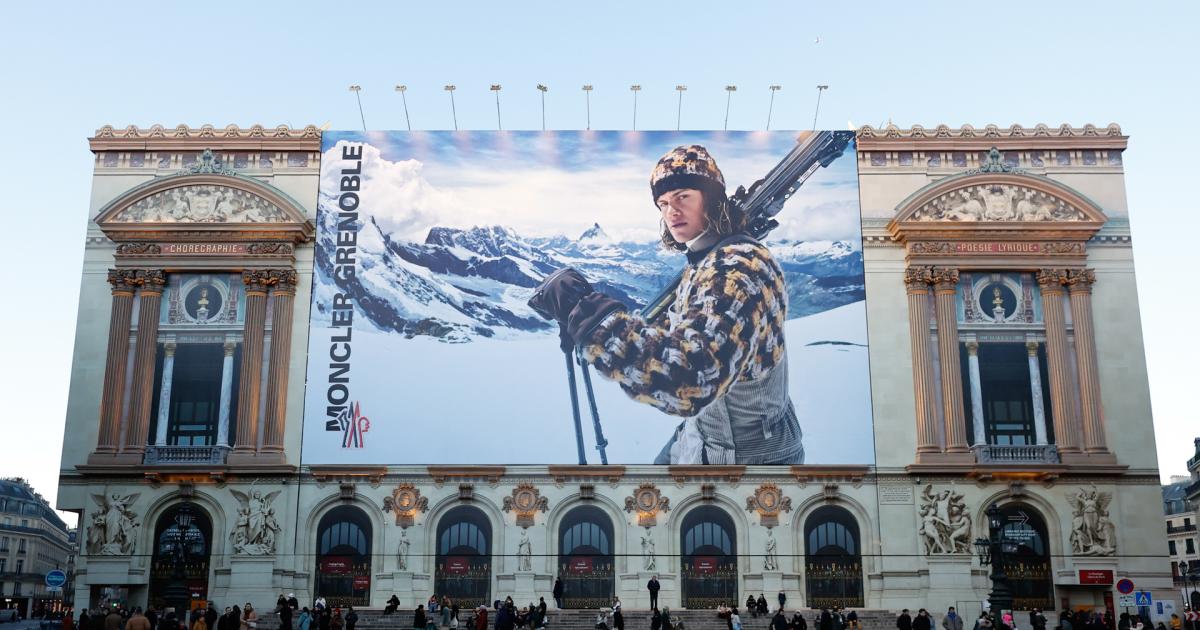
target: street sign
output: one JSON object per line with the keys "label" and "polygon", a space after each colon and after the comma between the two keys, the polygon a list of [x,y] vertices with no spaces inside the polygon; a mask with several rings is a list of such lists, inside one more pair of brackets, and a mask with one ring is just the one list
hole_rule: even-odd
{"label": "street sign", "polygon": [[1146,591],[1137,591],[1135,594],[1135,605],[1139,607],[1149,607],[1153,605],[1153,601],[1151,593]]}
{"label": "street sign", "polygon": [[1135,606],[1135,597],[1131,594],[1121,594],[1118,599],[1118,606],[1123,608],[1127,608]]}
{"label": "street sign", "polygon": [[1127,578],[1123,578],[1117,582],[1116,587],[1119,593],[1124,594],[1129,594],[1133,592],[1134,588],[1134,584],[1131,580]]}
{"label": "street sign", "polygon": [[50,571],[46,574],[44,579],[46,586],[53,590],[57,590],[64,586],[67,580],[65,572],[59,569],[55,569]]}

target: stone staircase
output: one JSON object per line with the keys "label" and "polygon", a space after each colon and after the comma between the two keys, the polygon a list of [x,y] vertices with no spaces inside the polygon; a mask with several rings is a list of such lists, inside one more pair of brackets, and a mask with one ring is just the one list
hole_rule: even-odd
{"label": "stone staircase", "polygon": [[[402,610],[390,615],[384,615],[381,609],[355,609],[359,617],[355,630],[412,630],[413,610]],[[593,610],[551,610],[547,613],[549,630],[594,630],[597,612]],[[717,618],[715,610],[693,610],[671,609],[671,616],[675,623],[682,622],[686,630],[728,630],[725,620]],[[882,610],[859,610],[857,612],[862,630],[894,630],[897,612]],[[625,630],[650,630],[650,610],[634,610],[623,608]],[[770,618],[741,615],[744,630],[769,630]],[[258,630],[279,630],[279,621],[277,615],[266,613],[259,618]],[[819,611],[801,609],[801,613],[809,623],[809,630],[817,630],[815,621]],[[473,615],[472,611],[460,611],[461,630],[474,630],[466,623]],[[488,627],[492,630],[495,618],[494,611],[489,610]],[[788,619],[794,613],[794,609],[788,609]],[[310,630],[317,630],[315,622]]]}

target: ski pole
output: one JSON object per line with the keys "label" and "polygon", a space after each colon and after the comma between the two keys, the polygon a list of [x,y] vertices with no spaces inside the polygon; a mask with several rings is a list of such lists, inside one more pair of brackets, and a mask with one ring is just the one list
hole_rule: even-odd
{"label": "ski pole", "polygon": [[601,422],[598,413],[598,408],[595,399],[594,392],[590,376],[590,368],[584,358],[581,350],[577,348],[577,359],[580,365],[594,427],[596,443],[596,447],[600,454],[602,464],[607,466],[608,462],[606,452],[606,447],[608,443],[603,434]]}
{"label": "ski pole", "polygon": [[582,432],[582,425],[580,413],[576,381],[575,372],[570,350],[564,349],[572,408],[577,449],[578,459],[580,465],[586,465],[587,463]]}

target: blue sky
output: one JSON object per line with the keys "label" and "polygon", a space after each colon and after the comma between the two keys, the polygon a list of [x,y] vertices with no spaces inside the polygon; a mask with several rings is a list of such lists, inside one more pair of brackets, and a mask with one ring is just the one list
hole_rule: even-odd
{"label": "blue sky", "polygon": [[499,83],[505,129],[541,128],[539,83],[547,85],[546,120],[552,129],[581,129],[587,124],[583,84],[591,84],[591,128],[622,129],[632,125],[632,84],[639,84],[638,129],[675,129],[678,84],[686,84],[680,124],[685,128],[722,128],[728,84],[734,84],[729,129],[761,129],[767,120],[768,85],[779,84],[771,128],[810,129],[818,84],[827,84],[817,125],[830,128],[893,122],[901,126],[1119,123],[1131,139],[1125,166],[1160,465],[1165,473],[1182,473],[1200,425],[1191,396],[1200,339],[1190,323],[1197,302],[1190,280],[1200,259],[1193,235],[1200,227],[1191,144],[1200,92],[1195,63],[1200,56],[1197,3],[1058,2],[794,3],[633,3],[409,3],[211,2],[9,3],[0,24],[0,111],[8,127],[0,164],[7,229],[0,233],[0,256],[11,296],[0,317],[5,432],[30,445],[0,462],[0,475],[26,475],[47,496],[54,497],[93,161],[85,140],[102,124],[329,125],[336,130],[362,126],[349,83],[359,83],[366,122],[373,129],[403,129],[406,121],[394,84],[405,83],[414,129],[453,129],[446,84],[454,83],[459,128],[495,129],[496,107],[489,85]]}

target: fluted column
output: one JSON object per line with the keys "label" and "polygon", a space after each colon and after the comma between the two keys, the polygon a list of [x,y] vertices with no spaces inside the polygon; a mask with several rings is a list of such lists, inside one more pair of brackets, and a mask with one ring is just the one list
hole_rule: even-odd
{"label": "fluted column", "polygon": [[176,348],[176,343],[165,343],[164,348],[164,357],[162,375],[160,382],[160,390],[155,445],[160,446],[165,446],[168,434],[168,426],[170,415],[170,403],[172,390],[174,359]]}
{"label": "fluted column", "polygon": [[130,398],[129,424],[126,430],[122,454],[127,453],[139,463],[146,446],[153,392],[161,298],[166,283],[166,273],[160,269],[138,269],[136,274],[140,287],[138,291],[138,324]]}
{"label": "fluted column", "polygon": [[1092,286],[1095,280],[1095,272],[1091,269],[1073,269],[1068,272],[1067,280],[1075,336],[1075,347],[1080,390],[1080,416],[1084,439],[1084,450],[1089,454],[1108,454],[1103,422],[1098,369],[1098,365],[1091,300]]}
{"label": "fluted column", "polygon": [[110,455],[116,452],[119,446],[120,429],[126,373],[128,363],[129,341],[134,291],[136,286],[136,275],[134,270],[124,269],[110,269],[107,278],[111,286],[112,298],[102,397],[99,413],[99,429],[95,454],[100,455]]}
{"label": "fluted column", "polygon": [[1035,341],[1026,342],[1029,370],[1032,402],[1034,414],[1036,444],[1041,445],[1048,444],[1044,402],[1038,354],[1039,343]]}
{"label": "fluted column", "polygon": [[972,406],[972,422],[975,445],[987,445],[986,429],[983,406],[980,368],[978,356],[978,341],[968,341],[966,345],[968,353],[968,368],[970,380],[970,391]]}
{"label": "fluted column", "polygon": [[917,428],[917,455],[940,453],[935,408],[936,403],[933,376],[932,354],[929,345],[929,317],[928,296],[929,284],[932,278],[932,269],[928,267],[909,267],[905,272],[905,281],[908,299],[908,309]]}
{"label": "fluted column", "polygon": [[231,457],[254,456],[257,449],[258,417],[263,359],[267,292],[267,272],[263,270],[245,270],[243,275],[246,297],[246,305],[243,338],[243,348],[239,386],[236,441]]}
{"label": "fluted column", "polygon": [[953,268],[935,267],[931,273],[935,288],[935,312],[939,350],[943,418],[947,453],[967,453],[969,449],[966,441],[960,356],[958,345],[957,316],[955,300],[959,276],[958,270]]}
{"label": "fluted column", "polygon": [[1036,274],[1041,291],[1046,332],[1046,345],[1049,376],[1051,404],[1056,444],[1061,454],[1079,454],[1078,437],[1079,429],[1074,407],[1063,299],[1065,292],[1063,285],[1067,278],[1065,269],[1042,269]]}
{"label": "fluted column", "polygon": [[297,275],[293,269],[269,270],[269,280],[272,285],[272,332],[264,423],[263,453],[283,461],[283,438],[285,426],[289,368],[292,339],[292,324]]}

